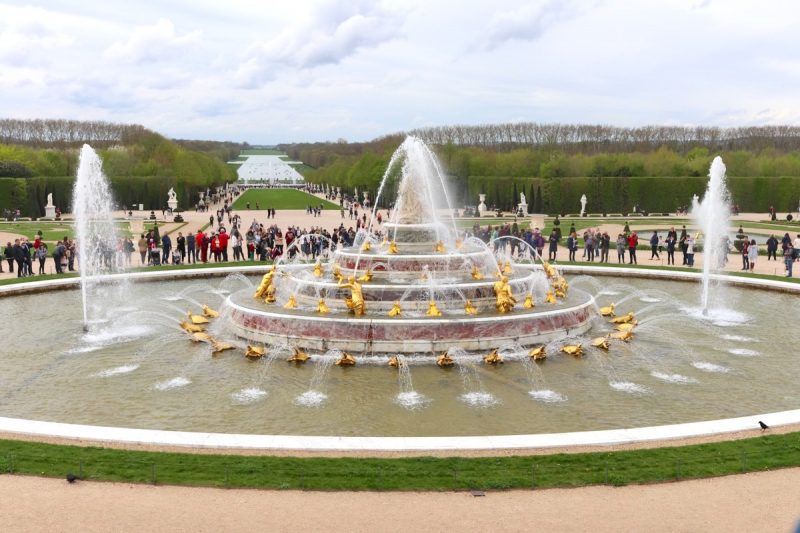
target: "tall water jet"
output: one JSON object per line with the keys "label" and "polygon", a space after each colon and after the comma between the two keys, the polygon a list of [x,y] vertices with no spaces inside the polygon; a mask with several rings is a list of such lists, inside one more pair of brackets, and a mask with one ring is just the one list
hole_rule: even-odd
{"label": "tall water jet", "polygon": [[88,300],[98,275],[113,269],[117,238],[117,232],[112,216],[113,200],[108,181],[102,170],[102,162],[98,155],[88,144],[84,144],[81,150],[77,177],[74,187],[72,204],[79,262],[80,283],[83,313],[83,328],[86,332],[90,322]]}
{"label": "tall water jet", "polygon": [[728,247],[727,239],[730,213],[730,196],[726,184],[726,168],[721,158],[717,156],[713,161],[710,168],[708,185],[702,200],[693,203],[692,216],[703,235],[703,249],[704,257],[703,266],[701,307],[704,314],[708,314],[709,302],[709,287],[712,270],[723,268],[727,257]]}

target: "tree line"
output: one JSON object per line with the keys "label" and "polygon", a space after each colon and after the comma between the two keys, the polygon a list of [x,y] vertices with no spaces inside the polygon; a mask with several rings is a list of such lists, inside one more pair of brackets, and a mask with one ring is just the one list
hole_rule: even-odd
{"label": "tree line", "polygon": [[14,144],[38,148],[53,148],[60,149],[77,147],[87,142],[95,147],[103,148],[114,145],[127,145],[136,143],[141,137],[152,132],[140,125],[132,124],[121,124],[102,121],[86,121],[59,119],[0,119],[0,144]]}

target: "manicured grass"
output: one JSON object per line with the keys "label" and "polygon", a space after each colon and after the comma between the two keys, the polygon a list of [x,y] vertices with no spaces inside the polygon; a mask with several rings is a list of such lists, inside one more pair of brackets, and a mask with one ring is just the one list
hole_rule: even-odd
{"label": "manicured grass", "polygon": [[240,154],[243,156],[250,155],[286,155],[284,151],[277,149],[249,149],[245,150],[241,150]]}
{"label": "manicured grass", "polygon": [[248,201],[251,209],[256,209],[256,203],[260,209],[274,208],[279,210],[282,209],[305,209],[308,205],[318,206],[322,204],[324,209],[328,210],[330,209],[339,210],[340,206],[302,191],[294,189],[250,189],[240,196],[233,204],[234,209],[240,211],[246,211]]}
{"label": "manicured grass", "polygon": [[781,435],[766,435],[750,439],[697,445],[611,452],[470,458],[461,457],[359,458],[280,457],[148,452],[6,440],[0,440],[0,471],[61,478],[70,472],[94,480],[198,486],[220,486],[250,488],[328,490],[413,490],[437,491],[448,490],[572,487],[591,485],[648,483],[717,476],[795,466],[800,465],[800,432]]}
{"label": "manicured grass", "polygon": [[[43,234],[43,240],[48,243],[55,242],[62,239],[65,235],[71,238],[75,237],[75,229],[71,220],[69,221],[41,221],[19,222],[0,222],[0,231],[24,235],[30,240],[34,240],[38,231],[41,230]],[[116,224],[121,235],[126,235],[130,234],[129,223],[126,221],[117,221]]]}

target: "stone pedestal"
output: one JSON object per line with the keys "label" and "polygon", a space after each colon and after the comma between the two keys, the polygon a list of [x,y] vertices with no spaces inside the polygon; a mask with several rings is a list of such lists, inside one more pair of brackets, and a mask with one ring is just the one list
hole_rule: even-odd
{"label": "stone pedestal", "polygon": [[177,199],[169,199],[167,203],[168,207],[173,211],[177,208],[178,204],[178,203]]}
{"label": "stone pedestal", "polygon": [[521,215],[522,217],[527,216],[528,212],[528,204],[526,203],[519,203],[517,207],[517,212],[522,214]]}
{"label": "stone pedestal", "polygon": [[46,207],[45,205],[45,216],[48,218],[55,218],[56,214],[56,210],[55,206],[51,205],[47,205]]}

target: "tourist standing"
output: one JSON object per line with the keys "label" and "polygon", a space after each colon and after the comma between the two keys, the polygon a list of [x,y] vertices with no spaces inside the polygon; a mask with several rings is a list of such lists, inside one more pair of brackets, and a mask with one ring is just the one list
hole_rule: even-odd
{"label": "tourist standing", "polygon": [[784,250],[784,260],[786,271],[786,277],[792,277],[794,249],[791,241]]}
{"label": "tourist standing", "polygon": [[778,241],[773,233],[769,238],[766,243],[767,247],[768,259],[768,262],[771,258],[777,261],[776,254],[778,246]]}
{"label": "tourist standing", "polygon": [[624,234],[620,233],[617,238],[616,243],[618,258],[618,264],[625,264],[625,250],[627,246],[627,240]]}
{"label": "tourist standing", "polygon": [[629,252],[629,264],[638,264],[636,254],[636,248],[638,245],[638,236],[635,231],[631,232],[627,239]]}
{"label": "tourist standing", "polygon": [[138,244],[138,250],[140,254],[140,264],[145,266],[145,262],[148,248],[147,240],[144,233],[143,233],[138,241],[137,246]]}
{"label": "tourist standing", "polygon": [[571,263],[575,261],[575,254],[577,250],[578,246],[577,241],[577,236],[574,231],[569,234],[567,241],[567,246],[569,253],[568,259]]}
{"label": "tourist standing", "polygon": [[594,239],[595,237],[591,230],[585,234],[585,245],[584,256],[587,261],[593,261],[595,253]]}
{"label": "tourist standing", "polygon": [[162,238],[162,264],[168,264],[171,256],[172,244],[171,239],[167,233]]}
{"label": "tourist standing", "polygon": [[742,242],[741,254],[742,256],[742,265],[743,265],[741,270],[745,271],[749,270],[749,241],[746,236]]}
{"label": "tourist standing", "polygon": [[221,256],[222,261],[227,262],[228,260],[228,247],[229,235],[224,227],[220,229],[218,237],[219,249]]}
{"label": "tourist standing", "polygon": [[688,237],[686,227],[687,226],[683,225],[679,240],[683,258],[682,259],[682,265],[687,265],[688,263],[686,255],[687,255],[687,247],[688,249],[687,241]]}
{"label": "tourist standing", "polygon": [[549,243],[549,248],[548,259],[551,261],[556,261],[558,244],[558,237],[555,228],[551,233],[548,239]]}
{"label": "tourist standing", "polygon": [[748,259],[750,273],[754,271],[756,262],[758,257],[758,248],[755,240],[753,239],[749,242],[748,253]]}
{"label": "tourist standing", "polygon": [[677,238],[673,231],[666,237],[666,246],[668,265],[675,265],[675,260],[674,255],[677,242]]}
{"label": "tourist standing", "polygon": [[177,250],[180,254],[181,262],[185,262],[186,250],[186,238],[182,234],[180,231],[176,240]]}
{"label": "tourist standing", "polygon": [[610,237],[608,233],[604,232],[601,237],[600,242],[600,252],[601,254],[600,261],[604,263],[608,262],[609,251],[610,245]]}
{"label": "tourist standing", "polygon": [[45,263],[47,256],[48,249],[46,244],[44,242],[40,242],[38,249],[36,249],[36,256],[39,261],[39,269],[38,274],[41,275],[45,274]]}
{"label": "tourist standing", "polygon": [[190,264],[196,263],[196,236],[192,233],[190,231],[186,237],[187,253],[187,263]]}
{"label": "tourist standing", "polygon": [[695,243],[695,239],[691,236],[687,236],[685,241],[686,245],[686,249],[685,253],[686,257],[686,265],[693,269],[694,266],[694,258],[695,250],[694,252]]}
{"label": "tourist standing", "polygon": [[660,256],[658,252],[659,237],[657,231],[653,231],[653,234],[650,239],[651,251],[651,260],[656,259],[660,259]]}

